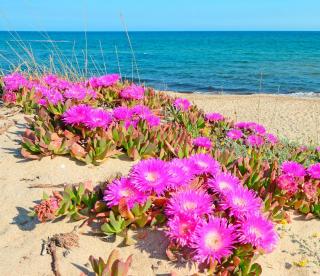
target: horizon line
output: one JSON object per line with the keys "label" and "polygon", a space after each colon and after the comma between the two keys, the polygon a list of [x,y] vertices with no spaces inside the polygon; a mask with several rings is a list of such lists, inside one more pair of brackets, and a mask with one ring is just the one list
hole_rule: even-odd
{"label": "horizon line", "polygon": [[[233,30],[229,29],[231,30],[128,30],[129,34],[131,32],[320,32],[320,29],[286,29],[274,30],[270,29],[250,30],[245,30],[247,29],[239,30]],[[124,30],[1,30],[0,28],[0,32],[127,32]]]}

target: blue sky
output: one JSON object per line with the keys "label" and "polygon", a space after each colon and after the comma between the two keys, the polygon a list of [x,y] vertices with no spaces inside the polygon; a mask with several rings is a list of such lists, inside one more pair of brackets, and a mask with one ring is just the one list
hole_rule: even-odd
{"label": "blue sky", "polygon": [[119,14],[123,14],[129,30],[262,30],[320,30],[320,0],[0,0],[0,30],[80,30],[111,31],[124,30]]}

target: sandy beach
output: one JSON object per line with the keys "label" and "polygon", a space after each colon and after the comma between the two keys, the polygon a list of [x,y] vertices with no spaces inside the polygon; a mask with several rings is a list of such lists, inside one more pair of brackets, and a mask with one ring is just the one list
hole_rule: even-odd
{"label": "sandy beach", "polygon": [[[127,173],[134,162],[115,159],[111,159],[100,166],[86,165],[80,164],[66,157],[44,158],[40,161],[26,161],[20,155],[19,137],[25,128],[24,114],[18,114],[6,119],[14,122],[12,126],[0,136],[0,178],[1,188],[0,199],[3,205],[0,211],[0,275],[53,275],[51,269],[51,256],[45,253],[41,254],[43,240],[57,233],[66,233],[75,229],[82,222],[70,223],[66,220],[55,223],[40,224],[35,220],[27,216],[28,209],[33,206],[35,201],[40,199],[44,189],[31,187],[38,184],[54,185],[91,180],[94,184],[100,182],[117,173]],[[306,143],[319,144],[320,100],[315,98],[304,98],[281,96],[258,95],[246,96],[214,96],[191,94],[178,94],[179,97],[186,97],[202,108],[207,112],[219,112],[238,121],[242,120],[255,121],[264,124],[269,131],[291,140]],[[122,247],[122,240],[118,237],[115,243],[108,242],[91,232],[90,228],[84,227],[76,230],[80,238],[79,247],[71,249],[67,254],[62,249],[58,249],[59,264],[62,275],[78,275],[82,272],[89,275],[90,268],[88,260],[89,255],[100,256],[106,259],[109,253],[120,244],[121,254],[124,259],[133,253],[133,264],[129,275],[169,275],[173,270],[179,275],[191,275],[196,272],[195,267],[187,264],[175,264],[168,261],[165,253],[166,239],[161,231],[147,231],[142,235],[133,234],[136,243],[130,246]],[[273,253],[258,257],[258,262],[263,266],[263,275],[320,275],[320,221],[315,219],[307,221],[297,214],[292,214],[292,224],[277,226],[281,239],[277,248]],[[53,188],[47,188],[45,192],[50,193]],[[0,114],[6,110],[1,107]],[[4,124],[6,120],[2,119],[0,123]]]}

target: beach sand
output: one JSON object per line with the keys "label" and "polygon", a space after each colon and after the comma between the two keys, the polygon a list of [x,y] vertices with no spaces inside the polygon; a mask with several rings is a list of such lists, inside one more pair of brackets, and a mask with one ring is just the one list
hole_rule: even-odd
{"label": "beach sand", "polygon": [[[51,258],[49,254],[40,255],[42,247],[42,241],[55,234],[69,232],[82,222],[71,223],[66,220],[53,223],[41,224],[27,216],[29,207],[34,206],[34,202],[42,197],[43,188],[29,188],[37,184],[48,184],[53,185],[91,180],[94,184],[100,182],[117,173],[127,173],[134,163],[130,161],[111,159],[100,166],[84,165],[76,162],[66,157],[44,158],[40,161],[26,161],[20,155],[19,136],[24,131],[25,123],[21,113],[7,119],[16,121],[14,125],[0,135],[0,183],[1,187],[0,200],[2,204],[0,211],[0,275],[53,275],[51,268]],[[219,112],[240,120],[255,120],[265,124],[269,131],[277,133],[278,131],[288,138],[296,140],[307,141],[316,137],[315,127],[318,116],[320,101],[313,99],[305,99],[286,97],[260,96],[218,96],[184,95],[207,112]],[[258,257],[258,262],[263,266],[263,275],[320,275],[320,221],[315,219],[307,221],[297,214],[292,214],[292,224],[277,226],[281,238],[277,249],[272,253]],[[126,258],[133,253],[133,264],[129,275],[170,275],[171,271],[176,271],[178,275],[192,275],[196,270],[194,266],[186,264],[171,264],[167,259],[165,253],[167,241],[162,232],[148,230],[140,236],[135,244],[127,247],[120,247],[122,257]],[[118,237],[115,243],[105,241],[92,233],[90,228],[84,227],[76,230],[80,237],[79,247],[71,249],[69,253],[63,255],[64,250],[57,248],[60,270],[62,275],[79,276],[81,272],[88,273],[92,270],[88,264],[89,255],[106,259],[111,250],[122,244],[122,239]],[[298,267],[293,263],[308,259],[305,267]],[[51,194],[52,188],[47,188],[46,192]],[[260,116],[256,113],[260,109]],[[310,110],[317,110],[315,114]],[[4,118],[0,122],[4,125]]]}

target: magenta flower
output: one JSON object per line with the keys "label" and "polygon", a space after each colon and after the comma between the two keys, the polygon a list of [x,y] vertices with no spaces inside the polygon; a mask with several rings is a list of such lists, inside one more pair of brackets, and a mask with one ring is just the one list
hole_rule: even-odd
{"label": "magenta flower", "polygon": [[193,140],[193,145],[199,147],[201,147],[209,149],[212,147],[212,143],[210,139],[207,137],[198,137],[194,139]]}
{"label": "magenta flower", "polygon": [[233,192],[237,189],[242,187],[241,184],[240,180],[236,177],[229,173],[221,173],[210,179],[209,178],[208,185],[213,191],[222,195],[225,195],[231,192]]}
{"label": "magenta flower", "polygon": [[179,215],[169,219],[167,223],[168,231],[166,231],[167,236],[172,240],[178,243],[179,245],[184,246],[190,246],[191,243],[194,238],[195,233],[196,229],[200,226],[201,220],[197,217],[183,215]]}
{"label": "magenta flower", "polygon": [[244,244],[249,243],[251,244],[259,250],[266,252],[270,252],[274,250],[279,240],[279,238],[274,228],[273,223],[260,215],[256,215],[254,216],[250,216],[246,219],[240,221],[238,230],[239,232],[239,241]]}
{"label": "magenta flower", "polygon": [[233,253],[234,245],[236,242],[236,238],[235,230],[234,226],[228,224],[227,220],[223,218],[210,217],[208,222],[204,222],[196,231],[193,245],[192,246],[195,250],[195,255],[194,259],[202,263],[208,263],[217,260],[219,263],[224,258],[228,257]]}
{"label": "magenta flower", "polygon": [[290,175],[296,177],[302,177],[306,175],[305,168],[300,164],[294,161],[286,161],[282,163],[281,168],[282,172],[285,174]]}
{"label": "magenta flower", "polygon": [[242,138],[243,134],[244,133],[240,130],[234,129],[232,129],[227,132],[227,137],[233,140],[238,140]]}
{"label": "magenta flower", "polygon": [[134,85],[136,84],[131,84],[131,85],[123,89],[120,93],[121,98],[127,99],[138,100],[142,100],[144,97],[144,88],[140,86]]}
{"label": "magenta flower", "polygon": [[175,193],[172,196],[169,200],[167,205],[166,212],[169,216],[181,215],[190,216],[196,216],[200,217],[206,214],[210,214],[212,210],[213,204],[210,195],[205,192],[201,190],[195,190],[189,189],[191,190],[182,190]]}
{"label": "magenta flower", "polygon": [[290,195],[291,195],[295,194],[298,190],[298,184],[295,180],[293,176],[284,174],[284,175],[279,176],[277,179],[277,184],[279,188],[283,191],[284,191]]}
{"label": "magenta flower", "polygon": [[42,94],[47,101],[51,104],[56,105],[60,103],[63,103],[64,101],[63,95],[56,89],[43,89],[42,92]]}
{"label": "magenta flower", "polygon": [[315,185],[311,182],[310,181],[305,183],[304,182],[302,189],[308,199],[309,200],[316,199],[317,195],[317,189],[316,185]]}
{"label": "magenta flower", "polygon": [[272,145],[274,145],[278,143],[278,139],[275,135],[268,133],[267,133],[265,137],[266,137],[267,141]]}
{"label": "magenta flower", "polygon": [[255,147],[259,147],[263,145],[264,144],[264,140],[261,136],[255,135],[249,135],[247,138],[247,142],[250,146]]}
{"label": "magenta flower", "polygon": [[88,117],[91,112],[92,108],[91,107],[87,105],[81,104],[82,105],[78,105],[70,107],[63,115],[63,121],[68,124],[72,125],[76,125],[83,124],[85,123]]}
{"label": "magenta flower", "polygon": [[88,80],[87,84],[89,84],[92,88],[107,87],[111,86],[115,84],[119,81],[120,77],[118,74],[109,74],[104,76],[98,77],[93,77]]}
{"label": "magenta flower", "polygon": [[307,170],[308,174],[312,177],[310,178],[316,179],[320,179],[320,163],[315,163],[317,164],[314,164],[310,166],[309,167]]}
{"label": "magenta flower", "polygon": [[50,74],[43,77],[42,80],[49,88],[54,89],[63,90],[68,89],[71,85],[72,87],[72,83],[66,80],[62,79],[55,75]]}
{"label": "magenta flower", "polygon": [[4,76],[3,78],[4,86],[4,90],[8,92],[18,91],[19,89],[24,87],[28,85],[28,81],[22,74],[18,73],[12,73],[12,74]]}
{"label": "magenta flower", "polygon": [[217,122],[225,120],[224,116],[222,114],[218,113],[209,113],[205,115],[205,118],[210,122]]}
{"label": "magenta flower", "polygon": [[12,91],[7,91],[9,92],[5,92],[2,97],[3,102],[8,105],[11,104],[15,104],[16,102],[16,94]]}
{"label": "magenta flower", "polygon": [[82,100],[87,96],[87,92],[86,88],[81,86],[82,85],[73,85],[64,92],[64,97],[68,99],[73,99],[81,101]]}
{"label": "magenta flower", "polygon": [[194,164],[194,173],[198,175],[206,173],[208,173],[214,176],[215,175],[220,172],[221,168],[220,167],[219,161],[218,163],[210,154],[194,154],[189,158]]}
{"label": "magenta flower", "polygon": [[103,199],[107,204],[110,208],[119,205],[120,200],[124,198],[125,199],[127,204],[130,209],[133,208],[136,203],[143,204],[147,201],[147,196],[143,193],[137,190],[132,184],[128,178],[119,178],[121,179],[116,179],[106,187],[106,190],[104,191],[104,195]]}
{"label": "magenta flower", "polygon": [[320,146],[318,146],[318,148],[317,146],[315,150],[318,152],[320,152]]}
{"label": "magenta flower", "polygon": [[234,217],[240,218],[259,212],[262,206],[262,202],[260,198],[258,198],[256,194],[253,190],[249,190],[243,187],[239,187],[232,192],[227,193],[222,203],[221,202],[221,207],[226,210],[226,209],[230,209],[230,214],[236,216]]}
{"label": "magenta flower", "polygon": [[167,163],[159,159],[151,158],[146,160],[141,161],[132,168],[131,175],[132,182],[135,187],[141,192],[150,193],[154,192],[158,195],[161,195],[167,188],[172,186],[171,178],[168,169]]}
{"label": "magenta flower", "polygon": [[132,110],[129,108],[124,106],[120,106],[113,109],[113,115],[116,120],[123,121],[130,120],[132,116]]}
{"label": "magenta flower", "polygon": [[171,178],[172,186],[171,188],[177,189],[178,188],[187,185],[193,177],[192,169],[191,165],[192,166],[191,162],[187,162],[190,160],[186,159],[173,159],[168,165],[168,170]]}
{"label": "magenta flower", "polygon": [[174,104],[173,102],[174,107],[180,110],[186,111],[190,108],[191,104],[187,99],[181,98],[177,98],[176,100],[175,98]]}
{"label": "magenta flower", "polygon": [[267,132],[266,131],[265,127],[259,124],[255,123],[253,123],[250,127],[250,129],[256,133],[256,134],[263,135]]}
{"label": "magenta flower", "polygon": [[111,124],[112,120],[112,114],[109,112],[102,109],[90,109],[92,110],[88,113],[86,118],[84,122],[83,122],[85,126],[91,129],[93,129],[99,127],[105,129]]}

